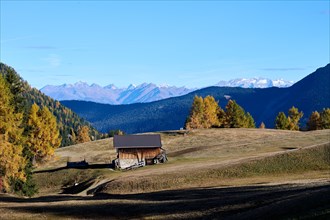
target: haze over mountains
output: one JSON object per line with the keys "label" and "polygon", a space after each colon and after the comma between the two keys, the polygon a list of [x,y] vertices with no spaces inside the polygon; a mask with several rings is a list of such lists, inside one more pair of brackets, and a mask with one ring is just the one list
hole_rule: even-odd
{"label": "haze over mountains", "polygon": [[[51,85],[47,85],[40,90],[47,95],[57,100],[74,100],[91,101],[99,103],[119,105],[120,104],[143,103],[156,101],[168,98],[180,96],[184,95],[196,90],[184,87],[179,87],[164,85],[158,85],[151,83],[144,83],[137,86],[131,84],[126,88],[119,88],[112,84],[102,87],[96,84],[90,84],[83,82],[78,82],[74,84],[65,84],[57,86]],[[256,78],[246,79],[242,78],[228,81],[221,81],[214,86],[227,87],[258,88],[279,87],[288,87],[292,85],[293,81],[286,81],[282,79],[274,80],[263,78]]]}
{"label": "haze over mountains", "polygon": [[190,92],[194,91],[194,89],[189,89],[184,87],[166,86],[158,86],[152,83],[144,83],[140,85],[136,86],[131,84],[126,88],[119,88],[112,84],[102,87],[96,84],[89,85],[88,83],[82,82],[78,82],[74,84],[67,84],[56,86],[49,85],[42,88],[41,91],[51,97],[57,100],[76,100],[91,101],[99,103],[112,104],[124,104],[139,103],[150,102],[172,97],[184,95]]}
{"label": "haze over mountains", "polygon": [[246,111],[250,112],[255,120],[257,127],[261,122],[265,123],[267,128],[273,128],[275,119],[277,114],[282,111],[287,114],[289,108],[294,106],[305,113],[301,121],[303,127],[312,111],[322,111],[322,109],[330,107],[330,64],[318,69],[290,87],[286,88],[278,88],[274,87],[262,89],[258,88],[216,87],[210,87],[194,91],[186,95],[167,99],[149,103],[140,103],[128,105],[112,105],[81,101],[62,101],[61,103],[75,111],[79,115],[89,121],[98,129],[103,132],[108,132],[109,130],[120,129],[128,133],[132,133],[178,129],[184,126],[184,123],[188,115],[195,95],[204,97],[208,95],[214,96],[223,109],[226,104],[228,96],[237,101]]}
{"label": "haze over mountains", "polygon": [[282,79],[273,80],[265,78],[259,78],[252,78],[248,79],[244,78],[235,79],[227,81],[221,81],[214,86],[225,87],[232,87],[251,88],[262,88],[277,87],[281,88],[290,87],[295,82],[291,81],[287,81]]}

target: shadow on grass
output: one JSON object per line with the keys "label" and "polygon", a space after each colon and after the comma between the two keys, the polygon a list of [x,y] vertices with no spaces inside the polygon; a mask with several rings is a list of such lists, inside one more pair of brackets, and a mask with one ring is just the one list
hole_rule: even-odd
{"label": "shadow on grass", "polygon": [[93,185],[94,181],[95,180],[91,179],[80,183],[77,185],[75,185],[67,187],[62,188],[62,193],[60,194],[77,194],[87,189],[91,186]]}
{"label": "shadow on grass", "polygon": [[114,165],[112,164],[89,164],[89,165],[78,167],[70,167],[64,166],[66,167],[61,167],[57,168],[44,170],[35,171],[32,173],[50,173],[62,170],[71,169],[83,169],[81,170],[88,169],[100,169],[105,168],[110,169],[114,169]]}
{"label": "shadow on grass", "polygon": [[[11,197],[4,195],[0,196],[0,202],[5,203],[10,203],[9,209],[15,212],[30,213],[38,213],[49,214],[60,218],[99,219],[121,219],[140,218],[160,216],[171,216],[168,218],[207,219],[216,219],[220,218],[239,219],[289,218],[304,217],[330,217],[330,184],[319,186],[295,186],[291,185],[269,186],[232,187],[224,188],[197,188],[181,190],[172,190],[148,193],[117,195],[119,194],[100,194],[84,197],[64,195],[48,196],[28,199]],[[21,203],[15,207],[15,203]]]}
{"label": "shadow on grass", "polygon": [[294,147],[281,147],[281,149],[286,150],[294,150],[298,148]]}

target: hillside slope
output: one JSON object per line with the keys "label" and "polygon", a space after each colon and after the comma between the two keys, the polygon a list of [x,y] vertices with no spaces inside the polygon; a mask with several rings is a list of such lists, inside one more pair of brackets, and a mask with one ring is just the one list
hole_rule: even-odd
{"label": "hillside slope", "polygon": [[22,97],[24,106],[23,107],[25,114],[26,115],[30,109],[32,104],[35,103],[40,106],[44,106],[48,107],[51,112],[56,116],[57,122],[60,130],[60,134],[62,138],[61,146],[66,146],[72,144],[70,139],[67,137],[70,133],[71,127],[78,134],[78,128],[85,125],[89,127],[91,134],[96,136],[100,133],[93,127],[92,127],[90,123],[79,116],[70,109],[62,105],[57,101],[44,94],[37,89],[30,86],[28,82],[24,81],[16,71],[12,68],[6,65],[7,64],[0,63],[0,72],[4,77],[8,74],[12,74],[19,79],[20,83],[21,83],[23,88],[20,88],[23,90]]}
{"label": "hillside slope", "polygon": [[[205,175],[204,178],[196,178],[190,182],[183,182],[187,185],[192,184],[201,184],[205,185],[223,181],[215,176],[225,175],[223,177],[242,177],[265,175],[273,173],[284,174],[290,172],[295,173],[299,173],[311,170],[319,170],[330,169],[330,139],[329,141],[330,130],[324,130],[304,132],[264,129],[210,129],[194,130],[185,135],[179,132],[159,132],[162,140],[162,147],[166,150],[169,159],[168,163],[157,166],[150,166],[131,172],[113,172],[106,170],[100,175],[101,179],[108,178],[115,178],[111,183],[117,186],[107,190],[114,192],[118,192],[121,190],[130,191],[127,178],[132,179],[139,177],[151,181],[148,177],[163,175],[175,176],[175,178],[167,178],[158,181],[164,184],[169,181],[181,181],[184,172],[187,179],[200,175]],[[40,167],[41,170],[48,170],[52,171],[65,166],[67,161],[80,161],[84,159],[91,164],[109,164],[112,160],[116,158],[117,154],[113,146],[113,138],[100,140],[71,146],[64,148],[56,149],[56,159]],[[61,180],[52,172],[43,172],[36,175],[41,188],[49,181],[67,181],[67,177]],[[246,169],[254,165],[256,173],[250,173],[254,170],[233,174],[242,169]],[[173,188],[184,187],[170,184],[166,186],[157,184],[151,187],[164,187]],[[311,150],[308,154],[301,154],[303,149],[313,149],[316,147],[324,150],[318,151]],[[284,157],[289,153],[293,153],[300,156],[289,159]],[[145,185],[141,182],[135,186],[137,191]],[[91,177],[82,175],[80,181],[88,180]],[[252,161],[258,161],[264,163],[259,166]],[[54,187],[46,190],[62,190]],[[237,170],[236,165],[245,164]],[[228,166],[229,165],[234,167],[231,172]],[[58,174],[67,172],[64,170],[60,170]],[[204,180],[206,177],[210,179],[210,182]],[[313,157],[320,157],[314,161]],[[217,171],[219,173],[207,174]],[[221,173],[226,170],[227,173]],[[246,164],[250,164],[247,168]]]}
{"label": "hillside slope", "polygon": [[121,129],[128,133],[133,133],[177,129],[182,128],[190,109],[194,95],[202,96],[213,95],[223,108],[227,102],[224,95],[228,95],[239,103],[246,111],[250,112],[256,122],[257,126],[263,121],[268,128],[273,128],[275,117],[281,111],[287,113],[288,109],[293,106],[304,112],[304,116],[302,120],[302,124],[306,123],[307,119],[313,110],[321,111],[323,108],[330,107],[330,67],[330,63],[328,65],[315,71],[289,88],[280,88],[252,89],[240,88],[218,87],[210,87],[195,91],[184,96],[172,98],[150,103],[125,105],[120,105],[116,106],[79,101],[62,101],[61,103],[70,108],[79,115],[92,123],[92,125],[101,131],[106,132],[113,129]]}
{"label": "hillside slope", "polygon": [[[107,163],[117,155],[112,145],[112,138],[56,149],[56,158],[45,166],[41,167],[34,175],[40,193],[38,197],[29,199],[10,196],[0,194],[0,206],[1,216],[6,219],[46,218],[93,219],[97,218],[134,219],[148,218],[153,219],[216,219],[220,218],[239,219],[254,218],[263,219],[271,217],[281,219],[293,218],[328,217],[330,200],[328,195],[330,191],[329,173],[330,169],[330,130],[303,132],[262,129],[205,129],[193,131],[185,135],[180,132],[161,132],[163,147],[167,150],[169,161],[164,164],[149,166],[131,171],[124,172],[110,169],[106,166],[94,166]],[[84,158],[92,165],[86,169],[64,168],[69,157],[71,161],[79,161]]]}

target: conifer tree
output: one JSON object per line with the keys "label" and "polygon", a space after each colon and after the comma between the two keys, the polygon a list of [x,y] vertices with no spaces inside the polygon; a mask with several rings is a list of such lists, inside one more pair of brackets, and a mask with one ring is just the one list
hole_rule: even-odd
{"label": "conifer tree", "polygon": [[255,124],[254,120],[252,116],[248,111],[245,116],[245,119],[246,123],[244,127],[249,128],[255,128]]}
{"label": "conifer tree", "polygon": [[308,130],[317,130],[322,129],[322,123],[320,114],[316,111],[315,111],[313,112],[312,112],[307,123]]}
{"label": "conifer tree", "polygon": [[82,143],[91,141],[89,134],[89,127],[87,126],[83,126],[78,130],[77,143]]}
{"label": "conifer tree", "polygon": [[213,126],[219,126],[219,121],[218,117],[219,107],[218,103],[216,102],[213,96],[208,96],[203,99],[204,106],[203,120],[202,124],[204,128],[209,128]]}
{"label": "conifer tree", "polygon": [[38,163],[43,159],[54,154],[54,150],[59,147],[61,142],[61,138],[59,135],[59,131],[57,127],[56,119],[54,115],[52,115],[47,106],[40,110],[39,106],[34,103],[31,108],[28,119],[28,138],[27,142],[28,148]]}
{"label": "conifer tree", "polygon": [[325,110],[324,108],[320,115],[321,121],[322,130],[323,129],[330,129],[330,108],[326,108]]}
{"label": "conifer tree", "polygon": [[39,110],[40,109],[38,105],[34,103],[31,107],[28,117],[27,128],[27,132],[26,132],[28,137],[27,140],[28,151],[32,154],[33,159],[37,159],[36,157],[40,156],[41,158],[42,154],[39,149],[41,148],[42,142],[41,138],[42,134],[42,124],[38,114]]}
{"label": "conifer tree", "polygon": [[23,112],[26,105],[26,101],[23,97],[23,93],[25,88],[22,78],[11,68],[8,68],[7,72],[5,75],[5,79],[7,82],[9,86],[10,91],[13,96],[12,101],[12,103],[15,109],[15,113],[22,112]]}
{"label": "conifer tree", "polygon": [[23,129],[21,128],[22,120],[22,114],[15,113],[15,109],[12,103],[13,96],[10,91],[9,87],[2,75],[0,75],[0,141],[0,175],[2,184],[5,190],[11,191],[11,187],[12,181],[18,180],[25,181],[26,177],[24,170],[25,164],[26,166],[26,161],[22,154],[22,135]]}
{"label": "conifer tree", "polygon": [[195,96],[194,99],[191,109],[190,114],[187,120],[186,121],[185,128],[188,129],[194,129],[203,128],[203,121],[204,109],[204,105],[203,98],[198,96]]}
{"label": "conifer tree", "polygon": [[223,109],[219,107],[219,110],[217,114],[218,119],[219,123],[219,127],[220,127],[222,128],[227,127],[226,120],[226,113]]}
{"label": "conifer tree", "polygon": [[205,128],[215,127],[238,128],[243,128],[241,127],[250,128],[255,128],[255,123],[253,117],[249,112],[245,113],[244,109],[240,106],[233,100],[229,100],[226,106],[226,111],[220,108],[218,104],[212,96],[208,96],[203,99],[202,97],[195,96],[192,106],[190,114],[185,124],[186,129]]}
{"label": "conifer tree", "polygon": [[299,112],[298,108],[295,108],[293,105],[293,107],[289,109],[288,116],[288,129],[291,130],[299,130],[299,122],[303,115],[303,112]]}
{"label": "conifer tree", "polygon": [[280,112],[277,116],[275,122],[275,128],[278,129],[287,130],[288,128],[288,123],[289,125],[288,119],[285,114],[284,112]]}
{"label": "conifer tree", "polygon": [[40,112],[39,114],[41,119],[43,132],[43,151],[45,152],[44,157],[47,156],[51,156],[54,154],[54,150],[58,148],[59,147],[61,143],[61,139],[60,135],[55,116],[53,115],[47,107],[43,107]]}
{"label": "conifer tree", "polygon": [[226,126],[230,128],[237,128],[246,127],[246,121],[245,112],[242,107],[237,104],[236,101],[232,100],[229,100],[226,106]]}

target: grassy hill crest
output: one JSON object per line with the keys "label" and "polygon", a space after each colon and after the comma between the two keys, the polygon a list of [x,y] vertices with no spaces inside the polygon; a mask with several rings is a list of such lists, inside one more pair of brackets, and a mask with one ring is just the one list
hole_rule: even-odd
{"label": "grassy hill crest", "polygon": [[169,218],[173,219],[226,218],[267,218],[270,212],[275,218],[300,218],[327,217],[330,203],[329,195],[330,155],[330,130],[322,130],[306,132],[260,129],[204,129],[191,131],[187,136],[174,131],[159,132],[162,138],[163,146],[168,152],[169,162],[165,164],[149,166],[126,172],[111,170],[107,168],[79,169],[64,169],[67,160],[78,161],[84,158],[92,164],[103,164],[116,157],[116,153],[112,145],[112,138],[85,143],[57,149],[56,158],[38,169],[34,176],[39,188],[39,196],[28,199],[0,194],[0,209],[2,217],[19,219],[34,218],[67,218],[71,219],[100,218],[131,219],[144,218],[160,219]]}

